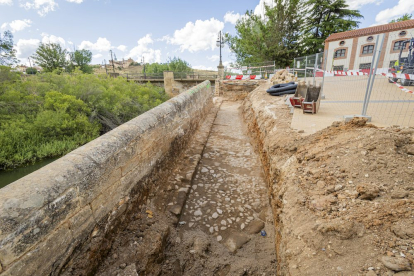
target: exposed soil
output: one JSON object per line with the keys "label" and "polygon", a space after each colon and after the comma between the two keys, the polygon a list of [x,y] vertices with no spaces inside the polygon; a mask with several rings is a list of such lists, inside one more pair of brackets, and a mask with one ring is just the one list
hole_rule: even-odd
{"label": "exposed soil", "polygon": [[400,271],[405,271],[395,275],[414,275],[412,271],[414,254],[414,185],[413,181],[414,139],[414,129],[396,127],[381,129],[357,119],[347,124],[337,123],[313,135],[302,137],[290,127],[291,116],[284,102],[285,97],[270,97],[264,90],[269,84],[260,87],[250,94],[244,104],[244,115],[249,124],[249,128],[256,136],[261,148],[261,156],[270,185],[273,211],[277,234],[278,275],[392,275]]}
{"label": "exposed soil", "polygon": [[161,183],[157,190],[153,192],[146,205],[139,210],[130,224],[117,237],[108,256],[96,275],[238,275],[276,275],[275,234],[269,199],[259,157],[255,152],[243,121],[240,106],[241,102],[219,102],[190,144],[189,149],[180,157],[182,161],[174,171],[167,183]]}
{"label": "exposed soil", "polygon": [[[414,258],[414,164],[414,128],[379,128],[357,119],[347,124],[339,122],[315,134],[306,136],[290,128],[292,116],[284,103],[285,97],[270,97],[265,91],[271,84],[266,82],[249,94],[240,109],[241,102],[218,102],[190,144],[167,183],[160,183],[147,202],[135,215],[134,219],[116,239],[109,254],[96,275],[293,275],[388,275],[413,276]],[[247,122],[247,129],[242,119],[242,114]]]}

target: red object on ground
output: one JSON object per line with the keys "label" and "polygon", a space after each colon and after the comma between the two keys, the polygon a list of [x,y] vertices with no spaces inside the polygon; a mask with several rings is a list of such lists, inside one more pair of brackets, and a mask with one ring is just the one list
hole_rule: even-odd
{"label": "red object on ground", "polygon": [[255,79],[256,77],[256,75],[250,75],[250,79]]}
{"label": "red object on ground", "polygon": [[241,80],[243,77],[243,75],[237,75],[236,78],[236,80]]}
{"label": "red object on ground", "polygon": [[226,79],[230,79],[231,77],[232,76],[228,75],[227,74]]}
{"label": "red object on ground", "polygon": [[302,107],[302,103],[304,100],[304,98],[302,97],[293,97],[289,98],[290,100],[290,102],[292,106],[301,108]]}

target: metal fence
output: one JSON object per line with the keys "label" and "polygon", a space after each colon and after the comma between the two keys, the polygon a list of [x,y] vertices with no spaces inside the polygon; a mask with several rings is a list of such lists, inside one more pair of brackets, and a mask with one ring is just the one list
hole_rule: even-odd
{"label": "metal fence", "polygon": [[[179,80],[212,80],[217,78],[217,74],[195,73],[197,72],[173,72],[174,76],[174,79]],[[125,78],[128,80],[163,80],[164,76],[162,72],[160,73],[123,73],[118,76],[120,76]]]}
{"label": "metal fence", "polygon": [[275,61],[268,61],[264,62],[257,63],[243,64],[238,64],[231,66],[226,67],[225,70],[225,75],[259,75],[265,78],[272,74],[276,71],[276,66]]}
{"label": "metal fence", "polygon": [[[408,50],[408,43],[403,45],[403,41],[409,40],[414,34],[395,32],[339,41],[331,42],[326,52],[304,57],[296,58],[291,72],[295,73],[300,80],[310,81],[322,84],[322,98],[320,110],[324,112],[322,116],[328,116],[333,120],[340,120],[345,117],[366,116],[379,126],[399,125],[404,126],[414,126],[414,94],[414,71],[407,71],[409,59]],[[400,49],[404,46],[400,59]]]}

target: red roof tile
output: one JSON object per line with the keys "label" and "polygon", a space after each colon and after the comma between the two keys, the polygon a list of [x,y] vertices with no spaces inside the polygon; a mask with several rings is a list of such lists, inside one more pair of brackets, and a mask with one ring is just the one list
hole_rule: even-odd
{"label": "red roof tile", "polygon": [[331,34],[325,41],[327,42],[346,39],[364,36],[377,34],[394,31],[410,28],[414,28],[414,19],[412,20],[408,20],[400,22],[392,23],[381,25],[365,28],[350,31],[338,33]]}

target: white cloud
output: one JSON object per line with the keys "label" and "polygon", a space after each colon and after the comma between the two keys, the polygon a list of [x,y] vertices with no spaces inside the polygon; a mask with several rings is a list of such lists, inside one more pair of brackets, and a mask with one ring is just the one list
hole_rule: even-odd
{"label": "white cloud", "polygon": [[254,12],[254,14],[259,15],[264,18],[265,10],[265,4],[270,7],[274,7],[274,1],[272,0],[260,0],[259,4],[255,7]]}
{"label": "white cloud", "polygon": [[397,18],[403,15],[403,14],[410,13],[414,12],[414,1],[412,0],[399,0],[397,5],[394,6],[394,7],[383,10],[378,13],[375,19],[378,24],[383,24],[387,23],[393,19]]}
{"label": "white cloud", "polygon": [[21,39],[17,42],[16,47],[17,52],[16,54],[17,58],[26,58],[34,54],[39,45],[40,41],[40,40],[36,39],[32,39],[24,40],[26,39]]}
{"label": "white cloud", "polygon": [[0,0],[0,5],[12,5],[13,1],[11,0]]}
{"label": "white cloud", "polygon": [[365,5],[370,4],[374,4],[378,5],[382,3],[384,1],[382,0],[347,0],[346,2],[349,6],[350,9],[358,9]]}
{"label": "white cloud", "polygon": [[202,50],[214,49],[215,47],[217,36],[219,31],[223,29],[224,23],[216,19],[212,18],[209,20],[198,20],[194,23],[189,21],[184,28],[175,31],[173,38],[167,36],[162,39],[167,40],[168,43],[176,45],[180,45],[181,52],[187,50],[191,52],[196,52]]}
{"label": "white cloud", "polygon": [[79,4],[83,2],[83,0],[66,0],[66,1]]}
{"label": "white cloud", "polygon": [[224,16],[224,21],[225,23],[228,22],[235,25],[237,23],[237,19],[238,20],[243,16],[238,13],[234,13],[234,11],[230,11],[232,12],[227,12]]}
{"label": "white cloud", "polygon": [[124,45],[120,45],[116,48],[119,50],[123,52],[125,52],[127,48],[128,47]]}
{"label": "white cloud", "polygon": [[127,57],[131,57],[135,60],[140,60],[142,56],[143,57],[144,57],[146,63],[149,62],[149,63],[154,62],[161,62],[161,51],[150,48],[148,46],[154,42],[152,38],[151,39],[151,34],[147,34],[147,35],[138,40],[137,44],[139,44],[137,46],[131,49]]}
{"label": "white cloud", "polygon": [[203,65],[198,65],[196,66],[192,66],[193,69],[204,70],[217,71],[217,67],[216,69],[212,67],[208,67]]}
{"label": "white cloud", "polygon": [[31,9],[35,9],[40,16],[44,16],[48,13],[55,10],[55,8],[59,5],[54,1],[56,0],[32,0],[31,2],[27,2],[23,4],[20,4],[21,7],[23,7],[28,10]]}
{"label": "white cloud", "polygon": [[213,55],[210,57],[208,57],[206,58],[213,62],[216,61],[218,61],[220,57],[218,56],[220,55]]}
{"label": "white cloud", "polygon": [[78,48],[82,50],[83,49],[87,49],[87,50],[103,52],[108,51],[112,48],[111,43],[110,41],[105,38],[103,38],[99,37],[96,43],[93,43],[89,41],[82,41]]}
{"label": "white cloud", "polygon": [[95,59],[101,58],[103,55],[101,54],[98,54],[91,56]]}
{"label": "white cloud", "polygon": [[32,21],[28,19],[23,19],[25,20],[15,20],[9,23],[4,23],[1,25],[1,29],[9,29],[12,33],[23,30],[26,28],[30,27],[32,23]]}
{"label": "white cloud", "polygon": [[49,35],[45,33],[42,33],[42,43],[46,43],[44,44],[50,43],[61,44],[59,45],[65,46],[66,42],[65,41],[62,37],[60,37],[53,35]]}

